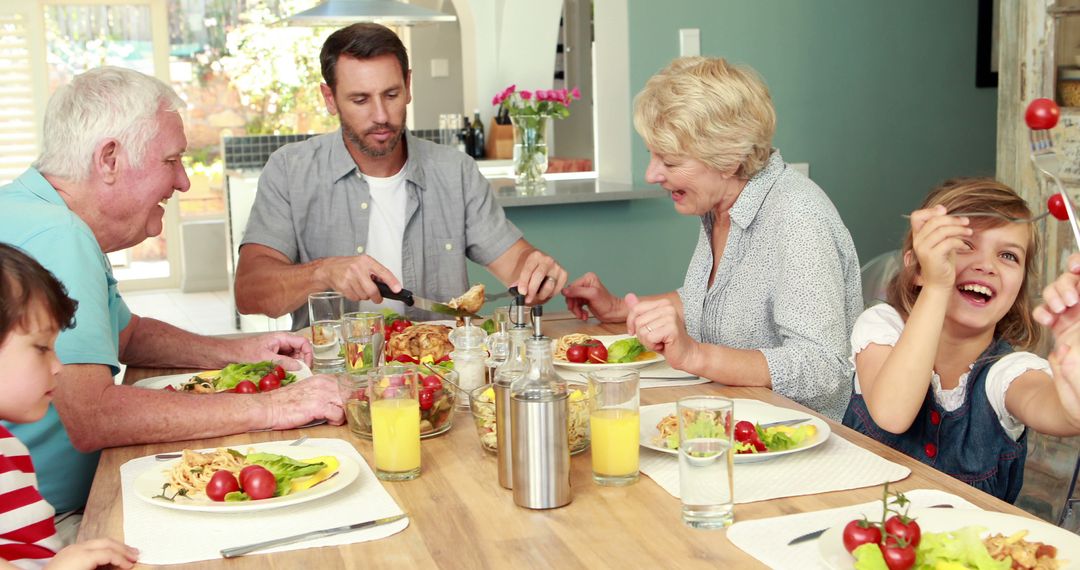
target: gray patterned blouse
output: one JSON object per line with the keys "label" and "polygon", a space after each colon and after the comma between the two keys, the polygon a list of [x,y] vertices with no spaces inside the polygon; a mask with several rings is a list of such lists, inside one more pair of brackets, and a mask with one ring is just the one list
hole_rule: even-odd
{"label": "gray patterned blouse", "polygon": [[702,217],[702,229],[682,287],[678,290],[689,335],[698,341],[741,349],[759,350],[767,361],[774,391],[839,421],[850,399],[852,371],[848,359],[851,329],[862,308],[859,262],[850,234],[826,194],[813,182],[784,162],[778,150],[774,150],[765,168],[750,180],[730,210],[731,226],[712,288],[707,285],[713,261],[711,242],[712,213]]}

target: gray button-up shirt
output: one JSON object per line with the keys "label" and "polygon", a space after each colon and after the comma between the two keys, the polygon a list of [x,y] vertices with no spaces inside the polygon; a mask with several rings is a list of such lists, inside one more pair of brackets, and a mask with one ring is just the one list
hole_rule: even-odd
{"label": "gray button-up shirt", "polygon": [[707,285],[713,262],[711,241],[712,215],[703,216],[701,232],[682,287],[678,292],[683,303],[688,334],[696,340],[741,349],[760,350],[767,361],[774,391],[839,421],[850,399],[852,372],[848,359],[850,332],[862,308],[859,265],[852,238],[830,200],[815,183],[785,164],[779,152],[775,150],[765,168],[750,180],[730,210],[731,226],[712,287]]}
{"label": "gray button-up shirt", "polygon": [[[402,284],[419,296],[446,301],[469,289],[466,259],[488,266],[523,235],[497,204],[491,188],[472,159],[454,149],[417,138],[406,132],[403,144],[407,144],[408,160],[404,168],[407,184],[406,221],[402,250]],[[242,244],[255,243],[275,249],[296,263],[306,263],[323,257],[356,255],[367,247],[371,197],[368,184],[346,147],[340,130],[284,146],[272,154],[260,177],[256,197]],[[293,311],[293,328],[306,327],[309,321],[306,304]],[[439,318],[429,313],[409,308],[406,315],[415,319]]]}

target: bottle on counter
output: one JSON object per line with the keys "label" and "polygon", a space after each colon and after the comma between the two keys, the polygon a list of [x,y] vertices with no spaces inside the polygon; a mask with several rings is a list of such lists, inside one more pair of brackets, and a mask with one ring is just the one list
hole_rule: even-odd
{"label": "bottle on counter", "polygon": [[512,384],[510,410],[512,446],[513,495],[515,504],[532,509],[547,509],[561,507],[571,502],[568,397],[567,384],[555,371],[553,365],[553,344],[551,339],[542,335],[540,328],[542,306],[532,306],[534,336],[526,342],[528,366],[527,373]]}
{"label": "bottle on counter", "polygon": [[485,134],[483,125],[479,115],[479,110],[474,108],[474,117],[472,123],[472,141],[469,147],[471,150],[469,154],[476,160],[482,160],[485,156]]}
{"label": "bottle on counter", "polygon": [[456,124],[457,130],[456,137],[457,149],[462,152],[470,155],[472,151],[472,131],[469,119],[457,114],[458,120]]}

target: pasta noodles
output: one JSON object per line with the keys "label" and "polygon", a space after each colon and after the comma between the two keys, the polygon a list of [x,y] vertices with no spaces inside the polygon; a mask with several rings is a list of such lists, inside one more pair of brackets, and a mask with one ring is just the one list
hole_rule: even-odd
{"label": "pasta noodles", "polygon": [[667,448],[668,439],[671,435],[676,434],[678,430],[678,422],[675,414],[670,414],[662,419],[657,425],[658,435],[653,438],[653,443],[658,446]]}
{"label": "pasta noodles", "polygon": [[221,470],[227,470],[238,476],[245,464],[242,457],[224,448],[218,448],[214,452],[204,453],[183,449],[181,460],[168,472],[168,481],[171,489],[175,492],[183,491],[186,496],[191,497],[204,493],[207,485],[215,472]]}
{"label": "pasta noodles", "polygon": [[571,345],[583,343],[592,339],[589,335],[580,333],[572,333],[561,337],[557,342],[554,354],[554,360],[568,361],[567,354],[567,350]]}

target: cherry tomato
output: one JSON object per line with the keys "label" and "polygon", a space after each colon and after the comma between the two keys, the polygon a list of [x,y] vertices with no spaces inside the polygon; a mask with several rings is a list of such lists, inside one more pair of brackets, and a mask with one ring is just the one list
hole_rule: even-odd
{"label": "cherry tomato", "polygon": [[205,493],[212,501],[223,501],[226,494],[240,490],[239,484],[231,472],[226,470],[220,470],[215,472],[206,487]]}
{"label": "cherry tomato", "polygon": [[271,372],[259,380],[258,386],[259,390],[263,392],[273,390],[281,387],[281,380],[275,373]]}
{"label": "cherry tomato", "polygon": [[422,382],[423,388],[431,388],[437,390],[442,388],[442,383],[439,377],[433,374],[432,375],[424,376]]}
{"label": "cherry tomato", "polygon": [[1053,100],[1045,98],[1040,98],[1032,101],[1029,105],[1025,113],[1025,123],[1033,130],[1045,130],[1053,128],[1058,122],[1060,115],[1060,111],[1058,106]]}
{"label": "cherry tomato", "polygon": [[1047,202],[1047,206],[1050,213],[1056,219],[1063,221],[1068,220],[1068,214],[1064,200],[1064,197],[1059,193],[1054,193],[1049,198]]}
{"label": "cherry tomato", "polygon": [[425,388],[419,392],[419,405],[420,409],[425,411],[431,409],[434,403],[434,390],[430,388]]}
{"label": "cherry tomato", "polygon": [[411,322],[407,320],[403,320],[399,319],[394,321],[391,326],[392,331],[395,333],[400,333],[410,326],[412,326]]}
{"label": "cherry tomato", "polygon": [[881,542],[882,535],[879,527],[865,519],[857,519],[849,522],[845,527],[842,534],[843,543],[848,552],[851,552],[862,544],[871,543],[877,544]]}
{"label": "cherry tomato", "polygon": [[913,547],[918,547],[921,539],[921,529],[916,520],[895,515],[885,521],[884,527],[886,534],[902,539]]}
{"label": "cherry tomato", "polygon": [[254,471],[260,469],[265,469],[264,467],[257,465],[248,465],[243,468],[237,478],[242,490],[245,486],[245,482],[247,477]]}
{"label": "cherry tomato", "polygon": [[567,348],[566,357],[569,362],[580,363],[584,363],[588,358],[588,352],[589,348],[587,346],[580,344],[574,344]]}
{"label": "cherry tomato", "polygon": [[735,424],[734,435],[735,440],[739,442],[751,442],[760,438],[759,437],[754,424],[748,421],[740,421]]}
{"label": "cherry tomato", "polygon": [[278,378],[279,380],[284,381],[286,378],[286,372],[283,367],[279,365],[275,365],[273,372]]}
{"label": "cherry tomato", "polygon": [[236,393],[249,394],[258,393],[258,387],[251,380],[245,380],[238,383],[234,389]]}
{"label": "cherry tomato", "polygon": [[602,344],[598,343],[595,345],[589,346],[588,351],[588,361],[594,363],[607,363],[608,351]]}
{"label": "cherry tomato", "polygon": [[275,476],[267,469],[261,466],[250,466],[245,468],[245,471],[253,467],[256,468],[248,472],[246,478],[242,470],[241,477],[243,482],[242,489],[252,500],[258,500],[273,497],[276,492],[277,484]]}
{"label": "cherry tomato", "polygon": [[891,570],[908,570],[914,566],[916,558],[915,548],[911,545],[901,547],[895,543],[890,543],[883,547],[882,551],[887,567]]}

